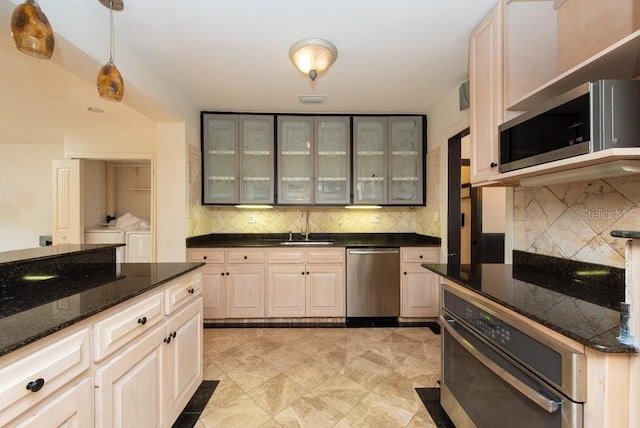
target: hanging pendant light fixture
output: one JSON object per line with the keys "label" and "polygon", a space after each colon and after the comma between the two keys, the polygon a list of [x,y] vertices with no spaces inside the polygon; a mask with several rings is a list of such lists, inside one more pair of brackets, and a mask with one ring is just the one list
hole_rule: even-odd
{"label": "hanging pendant light fixture", "polygon": [[14,9],[11,20],[11,32],[16,45],[17,49],[26,54],[41,59],[50,59],[54,49],[54,36],[52,28],[46,16],[40,8],[36,0],[26,0],[25,2]]}
{"label": "hanging pendant light fixture", "polygon": [[113,60],[114,56],[114,37],[113,10],[120,11],[124,9],[123,0],[99,0],[101,4],[110,9],[110,56],[109,60],[99,71],[97,78],[97,86],[99,94],[102,98],[112,101],[121,101],[124,93],[124,83],[122,77]]}
{"label": "hanging pendant light fixture", "polygon": [[292,45],[289,51],[289,56],[292,62],[298,69],[302,73],[307,76],[313,81],[320,75],[328,70],[336,59],[338,54],[337,48],[330,42],[324,39],[316,38],[307,38],[298,41]]}

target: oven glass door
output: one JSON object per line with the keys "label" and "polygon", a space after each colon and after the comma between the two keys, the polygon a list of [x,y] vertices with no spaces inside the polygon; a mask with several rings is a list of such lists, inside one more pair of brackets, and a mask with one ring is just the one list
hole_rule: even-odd
{"label": "oven glass door", "polygon": [[466,415],[479,427],[516,427],[520,428],[533,427],[538,428],[545,427],[582,427],[582,405],[571,401],[517,366],[508,358],[484,342],[458,322],[447,317],[443,322],[443,383]]}

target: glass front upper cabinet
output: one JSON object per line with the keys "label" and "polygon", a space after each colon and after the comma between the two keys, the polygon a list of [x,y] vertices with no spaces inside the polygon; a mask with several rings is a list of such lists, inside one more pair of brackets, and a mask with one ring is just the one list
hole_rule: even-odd
{"label": "glass front upper cabinet", "polygon": [[350,203],[350,121],[348,116],[278,116],[278,165],[279,175],[278,204],[326,204],[333,205]]}
{"label": "glass front upper cabinet", "polygon": [[211,113],[202,113],[203,147],[203,204],[245,204],[259,203],[273,204],[274,198],[274,115],[230,115]]}
{"label": "glass front upper cabinet", "polygon": [[390,117],[364,116],[356,116],[353,120],[355,130],[354,135],[354,204],[413,205],[422,205],[424,200],[423,181],[424,150],[423,133],[423,116],[394,116]]}

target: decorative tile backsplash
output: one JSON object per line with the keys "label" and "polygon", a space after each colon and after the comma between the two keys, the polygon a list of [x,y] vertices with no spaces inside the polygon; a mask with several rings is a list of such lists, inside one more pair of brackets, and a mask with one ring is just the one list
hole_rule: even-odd
{"label": "decorative tile backsplash", "polygon": [[514,193],[514,249],[534,253],[623,268],[625,264],[625,239],[610,237],[610,231],[619,229],[628,230],[640,230],[640,177],[618,178],[604,179],[532,188],[517,188]]}
{"label": "decorative tile backsplash", "polygon": [[[341,233],[390,233],[413,232],[433,236],[439,236],[440,227],[439,223],[440,179],[439,174],[440,152],[439,148],[427,153],[427,207],[386,207],[376,210],[348,210],[340,207],[310,208],[309,213],[310,232]],[[200,149],[190,146],[188,155],[189,159],[189,209],[188,226],[189,236],[194,236],[215,233],[285,233],[291,231],[295,233],[303,232],[305,226],[306,207],[276,207],[266,210],[239,209],[232,207],[202,206],[200,202],[201,182]]]}

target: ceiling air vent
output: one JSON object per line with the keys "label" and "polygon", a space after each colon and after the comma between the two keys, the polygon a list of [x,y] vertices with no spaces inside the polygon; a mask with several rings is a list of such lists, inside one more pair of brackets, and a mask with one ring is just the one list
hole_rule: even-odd
{"label": "ceiling air vent", "polygon": [[299,97],[299,102],[303,104],[321,104],[325,103],[326,99],[326,96],[320,95],[302,95],[300,96]]}

